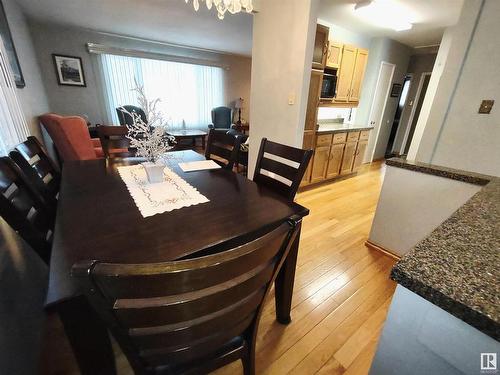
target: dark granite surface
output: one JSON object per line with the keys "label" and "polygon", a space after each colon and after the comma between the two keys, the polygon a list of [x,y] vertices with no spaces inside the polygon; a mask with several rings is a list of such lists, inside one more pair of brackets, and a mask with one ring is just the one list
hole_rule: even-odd
{"label": "dark granite surface", "polygon": [[439,226],[426,238],[419,243],[393,267],[391,278],[415,293],[493,338],[500,341],[500,178],[491,177],[439,167],[433,167],[437,172],[431,173],[429,165],[392,159],[386,164],[438,175],[485,186],[450,217]]}
{"label": "dark granite surface", "polygon": [[338,126],[324,125],[320,124],[318,127],[317,132],[319,134],[330,134],[344,132],[360,131],[367,130],[371,130],[374,128],[372,127],[371,127],[360,125],[339,124]]}
{"label": "dark granite surface", "polygon": [[386,160],[386,165],[388,165],[410,170],[419,172],[443,177],[460,181],[478,185],[487,185],[494,177],[472,172],[464,171],[451,168],[413,161],[409,161],[401,158],[393,158]]}

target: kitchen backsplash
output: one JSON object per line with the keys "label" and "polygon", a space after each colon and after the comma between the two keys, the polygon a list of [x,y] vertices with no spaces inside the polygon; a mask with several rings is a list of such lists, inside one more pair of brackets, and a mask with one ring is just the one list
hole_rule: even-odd
{"label": "kitchen backsplash", "polygon": [[329,121],[327,120],[331,120],[331,122],[338,122],[338,119],[344,119],[343,123],[354,123],[355,119],[356,112],[356,108],[346,108],[324,107],[318,107],[318,123],[324,123]]}

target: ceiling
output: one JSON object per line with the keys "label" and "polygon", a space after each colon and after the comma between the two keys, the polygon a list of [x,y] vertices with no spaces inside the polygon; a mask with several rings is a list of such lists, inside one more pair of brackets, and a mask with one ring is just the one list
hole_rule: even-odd
{"label": "ceiling", "polygon": [[408,9],[414,16],[415,22],[411,30],[397,32],[390,29],[381,28],[370,24],[358,18],[354,12],[354,5],[359,1],[353,0],[321,0],[318,18],[346,29],[370,37],[388,37],[395,40],[412,47],[426,46],[439,44],[445,28],[455,24],[458,20],[462,6],[464,0],[392,0]]}
{"label": "ceiling", "polygon": [[224,20],[220,21],[217,17],[214,8],[209,12],[203,2],[198,12],[193,11],[192,0],[187,5],[184,0],[28,0],[17,0],[29,18],[52,23],[56,20],[60,24],[158,41],[243,55],[250,56],[252,47],[252,15],[245,13],[233,15],[227,14]]}

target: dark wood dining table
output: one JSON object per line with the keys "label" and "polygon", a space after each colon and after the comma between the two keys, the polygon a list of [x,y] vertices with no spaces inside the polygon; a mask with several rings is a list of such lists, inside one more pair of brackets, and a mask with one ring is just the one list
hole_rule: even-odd
{"label": "dark wood dining table", "polygon": [[[116,374],[113,352],[106,327],[92,309],[70,274],[72,265],[81,260],[97,260],[119,263],[145,263],[170,261],[196,255],[201,250],[212,252],[221,251],[228,242],[244,238],[250,239],[277,226],[292,215],[306,216],[310,212],[301,205],[291,202],[265,187],[261,187],[241,175],[223,169],[198,171],[185,173],[178,167],[178,162],[204,160],[203,156],[189,150],[169,153],[166,165],[210,200],[209,202],[183,208],[145,218],[141,215],[117,170],[118,166],[139,164],[143,160],[136,158],[64,162],[50,266],[49,284],[46,301],[46,308],[58,312],[82,374]],[[290,312],[300,231],[299,227],[299,234],[275,282],[276,316],[279,323],[287,324],[291,321]]]}

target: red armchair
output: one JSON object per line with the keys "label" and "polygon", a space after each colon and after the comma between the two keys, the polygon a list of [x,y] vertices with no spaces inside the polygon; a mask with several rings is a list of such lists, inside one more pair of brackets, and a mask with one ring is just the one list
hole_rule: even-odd
{"label": "red armchair", "polygon": [[104,157],[104,155],[100,141],[98,138],[91,139],[85,120],[77,116],[70,116],[66,117],[51,113],[40,116],[40,121],[52,139],[59,155],[61,161],[78,160],[90,160]]}

